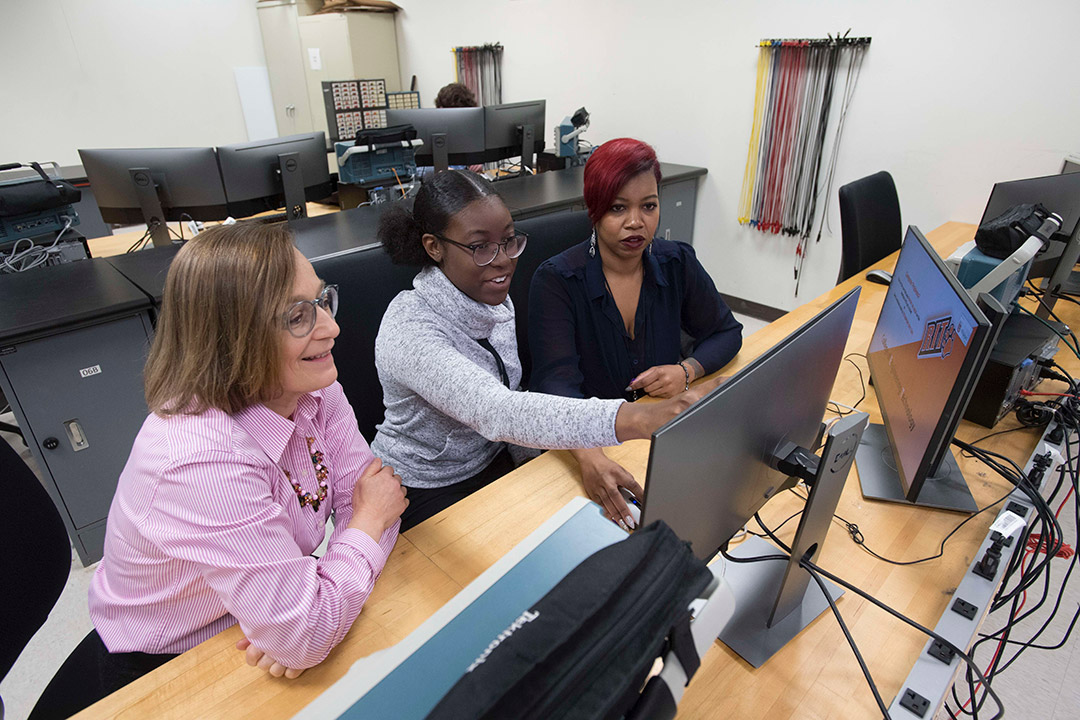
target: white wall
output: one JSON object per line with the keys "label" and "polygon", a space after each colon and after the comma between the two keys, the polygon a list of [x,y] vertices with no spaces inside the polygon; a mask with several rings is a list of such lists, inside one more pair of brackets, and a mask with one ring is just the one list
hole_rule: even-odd
{"label": "white wall", "polygon": [[248,140],[233,68],[265,65],[254,0],[0,0],[0,86],[3,90],[3,103],[0,107],[0,162],[57,161],[62,165],[79,164],[77,147],[143,147],[220,145]]}
{"label": "white wall", "polygon": [[[652,0],[399,0],[399,52],[404,82],[416,73],[424,105],[430,106],[437,89],[454,78],[450,47],[499,41],[504,45],[503,100],[547,99],[547,128],[583,104],[593,115],[587,138],[596,143],[619,136],[636,136],[653,144],[662,160],[708,167],[699,195],[695,235],[696,250],[722,292],[789,310],[833,286],[841,257],[836,186],[881,169],[892,171],[900,196],[903,220],[929,230],[950,219],[977,223],[994,181],[1057,173],[1065,153],[1080,150],[1080,93],[1074,87],[1080,3],[1075,0],[1035,0],[1022,4],[997,0],[910,0],[902,3],[861,0],[656,2]],[[873,36],[850,112],[829,204],[832,230],[810,249],[798,298],[793,291],[794,240],[743,229],[735,221],[752,116],[758,39],[766,37],[821,37],[850,29],[853,35]]]}

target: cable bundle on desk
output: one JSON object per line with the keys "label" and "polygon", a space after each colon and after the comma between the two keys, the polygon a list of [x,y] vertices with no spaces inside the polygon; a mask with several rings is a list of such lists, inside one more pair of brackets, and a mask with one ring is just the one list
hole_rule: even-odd
{"label": "cable bundle on desk", "polygon": [[[74,223],[74,218],[62,214],[65,223],[50,245],[36,245],[31,238],[19,238],[12,246],[10,252],[0,255],[0,273],[18,273],[38,267],[47,263],[51,255],[61,253],[58,244]],[[19,249],[23,242],[29,243],[29,247]]]}
{"label": "cable bundle on desk", "polygon": [[808,40],[764,40],[760,42],[753,122],[740,200],[739,222],[766,232],[797,236],[795,275],[797,281],[818,213],[827,132],[840,68],[846,66],[846,79],[828,162],[824,170],[824,194],[829,198],[846,116],[870,38],[845,37]]}
{"label": "cable bundle on desk", "polygon": [[[1065,461],[1059,468],[1055,485],[1046,499],[1041,492],[1045,464],[1037,462],[1031,471],[1026,473],[1008,458],[958,441],[953,442],[981,460],[1020,489],[1034,506],[1036,517],[1020,536],[1018,547],[1005,571],[1001,585],[990,607],[991,613],[1007,608],[1008,614],[1003,627],[994,633],[983,633],[970,649],[973,656],[985,643],[994,649],[984,676],[977,683],[969,671],[965,679],[968,687],[968,698],[962,701],[955,685],[952,691],[952,708],[946,702],[946,710],[950,718],[977,717],[985,701],[988,685],[1030,648],[1050,650],[1062,647],[1070,636],[1080,616],[1078,607],[1061,639],[1051,645],[1037,643],[1059,611],[1063,595],[1077,562],[1076,554],[1063,553],[1065,540],[1058,517],[1071,499],[1075,521],[1080,527],[1080,509],[1076,501],[1080,471],[1080,456],[1077,452],[1076,433],[1079,415],[1075,381],[1062,370],[1061,378],[1069,383],[1070,393],[1063,393],[1050,402],[1055,419],[1063,430],[1060,441],[1065,452]],[[1019,623],[1033,616],[1053,595],[1053,606],[1049,615],[1033,634],[1025,640],[1012,639]],[[1069,563],[1057,591],[1053,590],[1052,561],[1060,556]],[[1033,605],[1028,605],[1028,590],[1041,593]],[[1068,489],[1055,511],[1052,506],[1067,483]],[[1006,651],[1015,646],[1016,650],[1011,655]]]}

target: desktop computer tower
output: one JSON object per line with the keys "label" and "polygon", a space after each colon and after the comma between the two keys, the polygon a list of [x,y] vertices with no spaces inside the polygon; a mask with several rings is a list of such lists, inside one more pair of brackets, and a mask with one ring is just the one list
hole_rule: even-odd
{"label": "desktop computer tower", "polygon": [[[1053,358],[1058,348],[1058,337],[1053,330],[1037,318],[1013,313],[1008,318],[973,393],[964,415],[965,419],[991,429],[1000,419],[1013,409],[1023,390],[1032,390],[1040,381],[1039,362]],[[1062,324],[1050,321],[1049,325],[1063,333],[1067,330]]]}

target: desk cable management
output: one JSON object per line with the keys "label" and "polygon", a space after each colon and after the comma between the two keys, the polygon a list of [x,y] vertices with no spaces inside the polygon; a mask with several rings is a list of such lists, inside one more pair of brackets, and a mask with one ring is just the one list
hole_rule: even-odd
{"label": "desk cable management", "polygon": [[[16,240],[7,254],[0,254],[0,273],[18,273],[35,268],[47,263],[50,257],[61,252],[57,246],[61,239],[70,229],[74,223],[74,218],[67,215],[61,215],[64,221],[64,226],[49,245],[36,245],[30,237],[24,237]],[[30,247],[20,250],[19,248],[24,241],[30,243]]]}
{"label": "desk cable management", "polygon": [[[1008,606],[1008,616],[1002,628],[992,633],[980,633],[968,656],[950,643],[804,558],[799,562],[820,585],[818,573],[851,590],[944,644],[969,666],[964,679],[968,687],[968,699],[962,700],[954,683],[951,690],[954,707],[944,707],[950,718],[968,717],[977,718],[987,699],[992,697],[998,709],[994,717],[1002,717],[1003,706],[991,686],[993,679],[1012,665],[1026,649],[1055,650],[1065,645],[1080,617],[1079,606],[1060,640],[1050,644],[1036,643],[1056,617],[1077,560],[1073,547],[1066,545],[1058,516],[1072,499],[1074,518],[1080,528],[1080,510],[1076,496],[1080,474],[1080,442],[1075,435],[1080,426],[1080,399],[1076,382],[1059,364],[1050,361],[1041,368],[1043,378],[1068,383],[1069,393],[1032,393],[1051,398],[1040,402],[1023,401],[1016,410],[1022,426],[985,435],[971,443],[952,441],[967,456],[975,457],[1010,482],[1014,489],[1020,490],[1035,508],[1036,519],[1025,527],[1018,546],[1025,550],[1013,554],[988,612],[992,613]],[[1032,470],[1026,474],[1013,460],[975,445],[996,435],[1042,426],[1052,421],[1059,423],[1047,438],[1063,447],[1066,455],[1057,472],[1057,482],[1046,499],[1041,493],[1046,468],[1051,464],[1049,457],[1036,456]],[[836,514],[833,520],[843,525],[857,545],[879,560],[898,565],[914,565],[942,557],[947,541],[973,518],[1009,499],[1013,490],[964,519],[942,539],[937,554],[910,561],[891,560],[868,548],[859,526]],[[1057,557],[1069,560],[1050,614],[1027,640],[1011,639],[1018,624],[1034,615],[1051,596],[1051,561]],[[826,595],[880,707],[883,705],[869,672],[835,605]],[[985,671],[980,671],[973,657],[984,643],[997,644]],[[774,534],[801,513],[801,509],[770,530],[757,515],[754,519],[778,546],[790,551]],[[1042,578],[1041,597],[1025,611],[1027,592]],[[981,562],[997,562],[991,551],[1001,552],[1001,539],[995,542]],[[1055,511],[1051,506],[1068,480],[1069,488]],[[774,555],[757,560],[788,559],[786,555]],[[1006,649],[1015,646],[1017,650],[1006,659]],[[791,492],[805,501],[806,497],[791,488]],[[725,554],[730,561],[740,561]]]}

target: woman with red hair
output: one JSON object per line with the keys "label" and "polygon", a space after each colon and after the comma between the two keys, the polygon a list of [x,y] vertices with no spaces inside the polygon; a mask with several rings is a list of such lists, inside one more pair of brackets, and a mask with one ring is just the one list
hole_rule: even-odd
{"label": "woman with red hair", "polygon": [[[668,398],[686,389],[691,382],[726,365],[741,348],[741,328],[688,244],[654,237],[659,221],[660,166],[652,147],[638,140],[623,138],[606,142],[591,154],[584,171],[584,196],[594,231],[589,239],[544,262],[533,276],[529,305],[529,334],[533,365],[530,391],[575,397],[624,398],[632,400],[644,394]],[[626,517],[629,511],[617,487],[624,487],[640,498],[643,490],[629,473],[597,448],[572,451],[581,466],[587,496],[603,505],[614,521]],[[691,340],[684,349],[683,335]]]}

